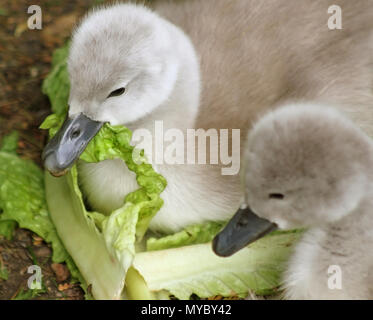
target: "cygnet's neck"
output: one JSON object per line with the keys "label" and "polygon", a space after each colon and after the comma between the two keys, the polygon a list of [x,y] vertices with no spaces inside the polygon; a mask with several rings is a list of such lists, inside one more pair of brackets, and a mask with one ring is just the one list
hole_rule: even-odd
{"label": "cygnet's neck", "polygon": [[154,125],[154,121],[162,120],[164,129],[173,128],[184,130],[188,128],[194,128],[194,125],[198,110],[200,95],[200,77],[199,62],[194,47],[189,39],[180,29],[165,21],[165,26],[172,37],[174,55],[178,58],[178,67],[177,78],[173,89],[167,100],[149,115],[134,123],[128,126],[131,130],[142,128],[152,131]]}
{"label": "cygnet's neck", "polygon": [[[359,202],[356,205],[354,209],[347,213],[340,219],[334,222],[329,223],[326,227],[335,230],[341,230],[341,232],[348,232],[348,230],[352,230],[364,232],[364,230],[371,230],[373,223],[373,216],[372,212],[373,204],[373,141],[368,137],[363,135],[359,145],[356,145],[357,151],[355,156],[360,158],[354,160],[358,163],[357,167],[361,174],[360,180],[362,185],[356,185],[356,193],[359,192],[357,189],[364,190]],[[350,192],[354,192],[353,188]],[[350,161],[354,161],[352,158]]]}

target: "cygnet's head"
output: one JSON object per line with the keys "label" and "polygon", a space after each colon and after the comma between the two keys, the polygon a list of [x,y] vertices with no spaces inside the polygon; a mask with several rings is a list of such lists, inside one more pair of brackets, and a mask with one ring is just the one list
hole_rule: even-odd
{"label": "cygnet's head", "polygon": [[282,228],[306,227],[320,225],[338,220],[356,208],[366,191],[366,175],[369,165],[369,143],[364,134],[335,110],[329,107],[305,104],[284,107],[268,114],[257,123],[249,134],[245,158],[246,166],[243,173],[243,178],[245,187],[246,201],[250,208],[261,217],[268,219],[278,224]]}
{"label": "cygnet's head", "polygon": [[[357,208],[365,194],[368,181],[367,174],[371,160],[371,144],[368,138],[352,123],[332,108],[310,104],[297,104],[285,106],[269,113],[260,119],[249,133],[243,163],[242,177],[247,205],[251,215],[256,214],[260,220],[259,234],[270,225],[264,221],[270,221],[282,229],[299,228],[324,225],[338,220]],[[251,220],[247,218],[241,226],[250,225]],[[241,245],[246,244],[251,236],[246,234],[246,242],[241,240]]]}
{"label": "cygnet's head", "polygon": [[193,55],[193,49],[188,38],[177,28],[145,7],[131,4],[122,4],[93,11],[87,16],[73,34],[68,61],[68,68],[70,80],[69,115],[61,129],[45,148],[43,155],[45,166],[49,171],[55,175],[63,174],[74,162],[84,150],[88,143],[100,129],[103,123],[108,122],[113,125],[127,125],[145,117],[150,114],[164,102],[168,100],[176,84],[181,58],[177,55],[190,49]]}
{"label": "cygnet's head", "polygon": [[123,4],[94,11],[87,16],[73,34],[68,63],[68,67],[71,85],[69,104],[69,116],[82,113],[93,120],[114,124],[128,124],[141,118],[150,113],[168,98],[175,84],[179,62],[174,48],[175,43],[170,30],[171,25],[154,13],[144,7],[127,4]]}

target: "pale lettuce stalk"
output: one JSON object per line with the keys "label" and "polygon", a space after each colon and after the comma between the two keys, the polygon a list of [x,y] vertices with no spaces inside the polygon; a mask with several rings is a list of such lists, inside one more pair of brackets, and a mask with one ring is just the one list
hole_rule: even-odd
{"label": "pale lettuce stalk", "polygon": [[92,293],[96,299],[119,299],[123,289],[127,264],[123,264],[120,260],[120,252],[114,255],[112,250],[108,251],[103,234],[97,228],[93,219],[90,219],[82,204],[80,193],[76,194],[74,186],[73,177],[74,169],[73,172],[61,178],[54,178],[48,173],[45,174],[46,189],[46,194],[48,201],[48,205],[51,216],[59,234],[67,250],[72,256],[75,261],[77,266],[88,284],[92,285]]}
{"label": "pale lettuce stalk", "polygon": [[[193,294],[205,298],[217,295],[228,296],[236,295],[240,297],[245,297],[249,290],[262,295],[275,292],[280,282],[280,276],[285,267],[286,261],[292,249],[292,243],[300,237],[300,232],[279,232],[268,236],[243,249],[229,258],[222,258],[215,255],[211,249],[211,243],[201,244],[157,251],[143,252],[136,254],[133,266],[143,278],[149,291],[154,294],[165,289],[171,294],[180,299],[188,299]],[[141,298],[139,291],[136,297]],[[147,291],[143,290],[144,294],[148,295]]]}

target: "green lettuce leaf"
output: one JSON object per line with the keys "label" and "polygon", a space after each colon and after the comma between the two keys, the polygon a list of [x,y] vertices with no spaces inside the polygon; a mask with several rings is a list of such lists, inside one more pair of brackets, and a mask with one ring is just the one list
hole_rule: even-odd
{"label": "green lettuce leaf", "polygon": [[[259,295],[274,294],[280,283],[280,277],[285,267],[287,259],[292,251],[292,244],[300,238],[301,232],[284,232],[274,233],[259,240],[228,258],[222,258],[215,255],[211,249],[211,243],[201,244],[157,251],[137,253],[132,267],[138,272],[132,274],[134,279],[127,280],[133,298],[140,299],[145,299],[165,290],[170,294],[180,299],[189,299],[192,294],[197,294],[201,299],[217,295],[246,297],[249,290]],[[135,281],[136,287],[132,288],[131,281]]]}
{"label": "green lettuce leaf", "polygon": [[3,137],[0,149],[0,151],[11,153],[15,154],[16,152],[19,135],[17,131],[14,131],[9,134]]}
{"label": "green lettuce leaf", "polygon": [[[220,258],[213,254],[210,240],[222,229],[223,223],[212,222],[188,227],[177,233],[156,238],[145,234],[151,219],[161,207],[163,202],[160,195],[166,186],[166,180],[147,163],[142,152],[135,152],[131,144],[131,131],[124,127],[105,124],[89,144],[79,160],[90,162],[95,162],[111,159],[122,159],[131,171],[135,172],[139,189],[127,195],[123,201],[124,205],[107,216],[97,212],[90,212],[86,209],[78,181],[78,172],[75,165],[65,177],[56,178],[45,172],[46,194],[48,205],[53,221],[64,244],[87,283],[92,286],[92,292],[96,299],[118,299],[124,296],[133,299],[166,299],[172,295],[180,299],[189,299],[192,294],[196,294],[202,298],[217,295],[229,296],[234,295],[244,296],[251,290],[258,294],[267,294],[276,290],[283,267],[291,251],[291,244],[295,242],[299,236],[298,232],[274,233],[258,241],[229,258]],[[44,122],[40,128],[49,129],[50,136],[54,135],[62,124],[66,113],[69,87],[66,65],[68,45],[56,52],[53,59],[53,68],[43,85],[43,91],[51,100],[53,113]]]}
{"label": "green lettuce leaf", "polygon": [[126,196],[125,201],[128,207],[130,203],[138,205],[139,213],[136,230],[137,235],[140,241],[146,231],[151,219],[161,207],[163,205],[163,201],[160,196],[161,192],[165,189],[167,183],[164,177],[154,171],[151,165],[146,163],[142,153],[134,153],[134,147],[130,145],[132,135],[131,131],[123,126],[112,126],[106,123],[103,127],[88,145],[86,149],[79,159],[89,162],[97,162],[109,159],[122,159],[126,164],[129,169],[135,173],[137,182],[140,188]]}
{"label": "green lettuce leaf", "polygon": [[2,212],[0,215],[0,222],[7,221],[16,221],[21,228],[25,228],[34,232],[40,236],[46,241],[52,243],[53,253],[53,261],[60,262],[67,260],[68,255],[59,239],[55,228],[49,217],[46,205],[43,176],[42,170],[30,161],[22,159],[15,155],[8,153],[0,152],[0,207]]}
{"label": "green lettuce leaf", "polygon": [[176,248],[184,246],[205,243],[210,242],[215,236],[223,227],[226,223],[218,222],[207,222],[203,224],[194,225],[186,227],[185,229],[179,232],[159,238],[151,237],[147,239],[146,246],[147,251],[152,251],[165,249],[172,248]]}
{"label": "green lettuce leaf", "polygon": [[[135,242],[141,240],[148,227],[150,221],[163,204],[160,194],[166,186],[166,180],[159,174],[154,171],[151,165],[146,163],[142,152],[134,152],[134,147],[130,145],[132,132],[123,126],[112,126],[107,123],[91,141],[79,159],[88,162],[96,162],[111,159],[120,159],[124,161],[129,169],[135,173],[139,189],[129,194],[123,199],[124,205],[107,216],[97,212],[89,212],[85,209],[83,198],[78,185],[78,174],[75,165],[70,171],[65,179],[54,179],[46,173],[47,193],[47,198],[53,221],[67,249],[77,263],[79,269],[88,283],[92,285],[92,293],[99,298],[119,298],[124,285],[125,275],[132,262],[135,255]],[[62,124],[67,111],[68,93],[66,62],[68,47],[66,46],[57,52],[53,59],[53,68],[43,84],[43,92],[48,95],[52,103],[52,109],[55,113],[47,117],[41,126],[42,129],[48,129],[51,137],[56,133]],[[59,194],[64,194],[63,190],[57,189],[65,184],[73,193],[68,196],[73,198],[71,216],[66,215],[65,205],[60,201]],[[80,249],[76,247],[76,243],[83,243],[95,246],[100,252],[100,263],[97,263],[96,256],[82,253]],[[69,229],[66,219],[71,219],[72,223],[80,222],[75,225],[77,235]],[[63,209],[62,213],[56,205],[57,202]],[[56,190],[52,194],[50,190]],[[98,273],[103,275],[98,277]]]}
{"label": "green lettuce leaf", "polygon": [[[59,178],[52,177],[49,173],[45,172],[46,194],[47,200],[52,219],[66,248],[76,263],[77,267],[88,285],[91,285],[92,293],[96,299],[120,299],[123,289],[126,271],[134,253],[133,243],[135,238],[136,216],[134,220],[124,218],[126,208],[119,209],[109,217],[100,214],[90,215],[85,208],[82,196],[77,184],[77,171],[74,166],[67,175]],[[121,249],[114,246],[127,231],[130,244]],[[102,232],[96,224],[97,215],[102,218],[101,222]],[[123,226],[122,219],[126,222]]]}
{"label": "green lettuce leaf", "polygon": [[16,221],[12,220],[3,220],[1,221],[0,222],[0,235],[4,237],[8,240],[10,240],[13,238],[13,234],[15,229],[17,226],[17,225]]}
{"label": "green lettuce leaf", "polygon": [[[88,162],[97,162],[110,159],[122,159],[126,164],[128,168],[136,174],[136,178],[140,188],[134,192],[128,194],[124,200],[127,204],[131,203],[139,205],[141,203],[137,225],[137,236],[141,239],[145,232],[151,219],[164,203],[159,196],[166,186],[166,180],[159,174],[154,171],[151,165],[146,163],[143,152],[134,152],[134,147],[130,145],[132,132],[124,126],[112,126],[106,123],[95,137],[94,137],[80,157],[81,160]],[[62,124],[67,112],[69,88],[69,82],[67,70],[67,59],[69,46],[67,45],[55,51],[52,63],[52,70],[43,83],[43,92],[49,96],[54,114],[47,117],[39,128],[48,129],[51,137],[56,133]]]}
{"label": "green lettuce leaf", "polygon": [[50,218],[47,208],[43,174],[42,170],[32,162],[18,157],[15,152],[18,140],[18,132],[14,132],[3,138],[0,154],[0,234],[10,240],[14,230],[18,224],[21,228],[29,229],[43,238],[46,242],[51,243],[53,251],[52,261],[59,263],[65,262],[70,270],[73,281],[79,281],[84,289],[86,289],[85,282],[74,262],[65,249]]}
{"label": "green lettuce leaf", "polygon": [[42,92],[48,96],[50,100],[51,104],[51,108],[53,112],[58,116],[63,119],[64,115],[67,113],[68,107],[67,103],[69,95],[70,85],[67,68],[67,59],[69,47],[69,44],[67,44],[59,49],[55,50],[52,60],[52,68],[50,72],[43,82],[42,88]]}

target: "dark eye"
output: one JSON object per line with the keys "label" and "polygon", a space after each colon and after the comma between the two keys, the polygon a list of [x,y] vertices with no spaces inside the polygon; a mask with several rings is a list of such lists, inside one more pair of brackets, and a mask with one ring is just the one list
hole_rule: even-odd
{"label": "dark eye", "polygon": [[276,199],[280,200],[284,199],[285,196],[283,194],[279,193],[271,193],[270,195],[269,193],[269,198],[272,199]]}
{"label": "dark eye", "polygon": [[117,89],[113,91],[109,94],[107,98],[118,96],[122,95],[125,91],[125,88],[123,87],[118,89]]}

